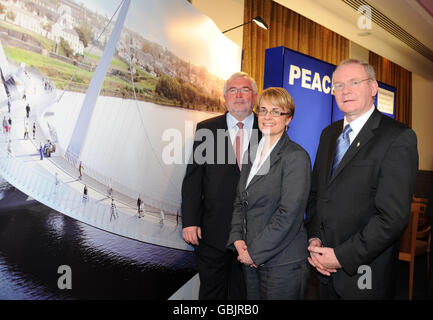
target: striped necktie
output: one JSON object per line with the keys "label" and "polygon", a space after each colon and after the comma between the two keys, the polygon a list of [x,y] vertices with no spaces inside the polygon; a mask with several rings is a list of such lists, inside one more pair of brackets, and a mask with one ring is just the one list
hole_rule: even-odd
{"label": "striped necktie", "polygon": [[239,128],[239,129],[235,137],[235,141],[233,147],[234,148],[238,166],[239,166],[240,171],[242,166],[241,162],[242,160],[243,134],[243,128],[244,124],[242,122],[238,122],[237,125]]}
{"label": "striped necktie", "polygon": [[334,158],[331,174],[331,176],[332,176],[337,168],[343,157],[350,145],[349,133],[353,131],[349,124],[347,124],[337,140],[336,152]]}

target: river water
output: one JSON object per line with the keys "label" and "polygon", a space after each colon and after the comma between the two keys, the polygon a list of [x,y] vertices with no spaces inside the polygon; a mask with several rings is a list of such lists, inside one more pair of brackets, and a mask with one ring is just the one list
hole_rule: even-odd
{"label": "river water", "polygon": [[[64,215],[34,201],[24,201],[28,197],[5,182],[0,183],[0,299],[126,299],[167,299],[192,277],[196,273],[194,255],[190,252],[157,246],[118,236],[85,224]],[[59,289],[57,280],[66,274],[57,270],[64,265],[69,266],[71,271],[71,289]]]}

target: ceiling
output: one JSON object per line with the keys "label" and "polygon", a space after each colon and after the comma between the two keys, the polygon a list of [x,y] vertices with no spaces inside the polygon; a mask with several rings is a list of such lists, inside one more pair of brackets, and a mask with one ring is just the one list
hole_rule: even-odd
{"label": "ceiling", "polygon": [[[336,32],[361,46],[382,56],[421,76],[426,79],[433,82],[433,0],[308,0],[273,0],[276,2]],[[365,14],[365,10],[359,12],[354,8],[358,8],[362,5],[367,5],[366,9],[371,9],[373,22],[369,25],[361,14]]]}

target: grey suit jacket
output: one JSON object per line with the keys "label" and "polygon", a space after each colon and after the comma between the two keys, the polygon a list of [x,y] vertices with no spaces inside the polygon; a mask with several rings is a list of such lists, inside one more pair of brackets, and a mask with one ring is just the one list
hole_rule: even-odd
{"label": "grey suit jacket", "polygon": [[251,148],[249,155],[252,159],[242,169],[235,200],[230,233],[227,247],[234,249],[234,242],[238,240],[245,240],[247,249],[254,263],[260,266],[273,266],[282,265],[299,261],[307,258],[307,236],[303,221],[310,189],[311,169],[310,159],[307,152],[303,148],[291,141],[287,135],[283,134],[268,158],[246,188],[246,184],[258,147]]}

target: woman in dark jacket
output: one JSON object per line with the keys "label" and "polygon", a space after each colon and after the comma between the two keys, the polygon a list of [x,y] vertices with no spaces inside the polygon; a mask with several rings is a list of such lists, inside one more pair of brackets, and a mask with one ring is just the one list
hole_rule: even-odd
{"label": "woman in dark jacket", "polygon": [[287,91],[282,88],[268,88],[259,96],[257,111],[259,128],[264,135],[258,145],[250,151],[251,162],[243,167],[238,186],[228,243],[228,247],[237,250],[239,262],[243,263],[248,299],[303,299],[306,282],[307,268],[307,236],[303,220],[310,189],[311,167],[309,156],[303,148],[290,140],[286,132],[288,126],[294,115],[294,103]]}

